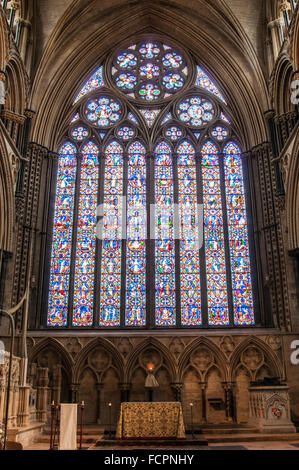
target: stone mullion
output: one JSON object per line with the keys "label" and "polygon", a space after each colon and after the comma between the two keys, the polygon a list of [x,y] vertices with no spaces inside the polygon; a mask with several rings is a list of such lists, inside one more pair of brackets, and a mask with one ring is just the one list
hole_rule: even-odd
{"label": "stone mullion", "polygon": [[[270,273],[274,271],[273,261],[272,257],[271,248],[271,239],[269,231],[269,219],[267,197],[267,190],[265,186],[266,184],[264,170],[264,153],[261,147],[254,152],[257,156],[257,160],[259,171],[261,194],[261,200],[263,212],[263,226],[262,228],[264,232],[266,253],[267,265],[268,269],[267,273],[270,278]],[[275,287],[274,278],[272,283],[270,280],[270,290],[272,302],[272,312],[273,318],[276,314],[277,310],[275,305],[276,301],[275,293],[276,291]]]}
{"label": "stone mullion", "polygon": [[284,292],[286,292],[286,286],[283,285],[282,273],[283,265],[283,250],[280,250],[281,241],[281,232],[276,214],[277,216],[279,208],[275,206],[275,201],[276,183],[274,171],[274,167],[270,160],[271,153],[268,146],[264,151],[265,173],[267,181],[268,206],[269,216],[269,234],[271,242],[271,247],[274,271],[273,269],[275,284],[276,286],[274,295],[277,306],[277,313],[279,320],[279,324],[281,328],[285,328],[285,320],[284,311],[287,304],[287,298],[284,306]]}
{"label": "stone mullion", "polygon": [[47,229],[49,209],[49,203],[50,199],[53,163],[57,156],[58,155],[52,152],[48,152],[44,160],[44,164],[45,168],[43,180],[43,186],[45,189],[42,200],[40,200],[39,209],[42,213],[40,225],[37,232],[39,234],[38,247],[38,258],[40,259],[40,263],[36,267],[36,271],[35,271],[35,264],[32,271],[36,272],[36,297],[35,309],[36,313],[34,323],[35,327],[40,325],[40,315],[37,315],[41,312],[43,281],[47,250],[47,246],[46,242],[47,238]]}
{"label": "stone mullion", "polygon": [[[21,235],[18,241],[22,245],[17,247],[19,248],[19,262],[16,268],[16,275],[14,281],[14,286],[13,303],[15,304],[20,297],[24,294],[26,286],[26,279],[28,275],[28,267],[30,243],[30,232],[35,229],[37,212],[38,195],[40,188],[41,163],[47,149],[36,144],[31,144],[29,147],[29,154],[30,166],[25,173],[24,184],[26,193],[25,200],[25,210],[22,227],[20,227],[21,231]],[[17,329],[21,329],[21,316],[19,313],[16,324]]]}
{"label": "stone mullion", "polygon": [[259,217],[257,206],[257,203],[261,197],[260,186],[256,180],[255,181],[256,169],[258,172],[256,157],[251,151],[244,154],[243,155],[247,162],[248,180],[248,191],[250,199],[250,211],[252,219],[252,232],[248,234],[249,236],[249,243],[252,239],[252,244],[254,251],[253,255],[251,252],[251,259],[254,255],[254,259],[253,270],[256,265],[254,285],[258,293],[258,298],[254,298],[254,305],[257,305],[258,299],[262,307],[258,308],[259,316],[259,320],[264,327],[266,322],[264,311],[264,299],[262,293],[262,280],[263,278],[261,250],[262,240],[260,236]]}
{"label": "stone mullion", "polygon": [[279,311],[279,315],[283,321],[284,326],[286,327],[287,331],[291,331],[291,322],[289,308],[288,288],[286,268],[286,263],[284,247],[284,243],[281,224],[282,224],[280,213],[279,200],[276,194],[274,167],[270,160],[269,165],[269,171],[272,177],[273,185],[273,190],[272,194],[273,202],[273,209],[275,214],[276,222],[273,235],[273,243],[275,251],[276,274],[280,281],[280,290],[278,293]]}
{"label": "stone mullion", "polygon": [[268,147],[264,152],[265,171],[267,182],[268,203],[269,219],[270,225],[269,234],[271,238],[271,246],[274,270],[274,275],[276,287],[275,298],[277,306],[277,312],[279,320],[280,327],[284,327],[285,323],[283,313],[283,308],[282,289],[280,273],[280,258],[278,250],[277,225],[276,220],[275,208],[274,203],[274,194],[276,190],[276,183],[275,178],[273,172],[274,169],[270,162],[270,150]]}
{"label": "stone mullion", "polygon": [[24,199],[23,198],[24,203],[20,215],[18,230],[17,239],[16,253],[15,262],[15,267],[13,287],[12,294],[12,305],[16,305],[19,293],[18,291],[20,270],[21,266],[21,261],[23,250],[23,246],[24,228],[23,226],[25,214],[24,215],[25,207],[25,201],[27,198],[25,195],[28,185],[30,171],[32,164],[30,157],[30,152],[28,152],[28,162],[26,162],[24,170],[24,179],[23,183]]}

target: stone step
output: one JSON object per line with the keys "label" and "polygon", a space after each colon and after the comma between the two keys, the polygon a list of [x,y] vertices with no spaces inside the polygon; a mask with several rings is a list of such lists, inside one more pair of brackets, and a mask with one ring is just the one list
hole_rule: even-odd
{"label": "stone step", "polygon": [[206,426],[202,426],[200,429],[200,434],[215,434],[219,435],[244,434],[248,434],[259,433],[259,429],[258,428],[250,427],[240,427],[236,426],[218,427],[219,426],[212,427]]}
{"label": "stone step", "polygon": [[247,442],[270,441],[299,441],[299,434],[295,433],[289,434],[267,434],[259,433],[249,434],[251,433],[238,435],[234,434],[233,435],[221,434],[210,434],[206,433],[199,435],[203,438],[209,443],[216,443],[239,442]]}
{"label": "stone step", "polygon": [[174,446],[208,446],[208,441],[201,436],[196,439],[156,439],[145,439],[147,440],[139,439],[127,439],[123,440],[113,439],[101,439],[97,441],[95,447],[115,446],[123,446],[128,447],[135,446],[142,447],[153,446],[157,447]]}
{"label": "stone step", "polygon": [[[82,438],[82,442],[85,443],[95,443],[104,436],[103,435],[98,433],[94,435],[93,434],[87,435],[83,435]],[[41,443],[50,443],[50,434],[45,434],[47,435],[42,435],[38,438],[38,442]],[[77,434],[77,442],[80,442],[80,434]],[[57,435],[56,434],[55,441],[56,443],[58,439]]]}

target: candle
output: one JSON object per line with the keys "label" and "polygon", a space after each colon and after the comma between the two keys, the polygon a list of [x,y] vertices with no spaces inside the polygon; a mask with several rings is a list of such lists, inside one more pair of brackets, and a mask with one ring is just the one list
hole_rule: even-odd
{"label": "candle", "polygon": [[109,404],[108,402],[108,406],[111,407],[112,405],[111,401]]}
{"label": "candle", "polygon": [[84,406],[84,401],[82,401],[82,406]]}

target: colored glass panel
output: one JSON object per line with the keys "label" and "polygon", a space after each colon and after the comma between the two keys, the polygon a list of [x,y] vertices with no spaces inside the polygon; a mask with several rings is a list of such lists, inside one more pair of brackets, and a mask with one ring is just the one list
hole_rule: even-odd
{"label": "colored glass panel", "polygon": [[160,109],[150,109],[152,110],[145,109],[141,109],[140,111],[144,117],[149,128],[150,127],[153,125],[153,124],[156,118],[160,112]]}
{"label": "colored glass panel", "polygon": [[202,148],[202,179],[203,183],[204,225],[206,268],[208,308],[208,321],[210,326],[224,326],[229,324],[226,271],[224,243],[224,234],[222,210],[219,162],[218,150],[215,145],[211,142],[207,142]]}
{"label": "colored glass panel", "polygon": [[201,311],[200,284],[199,280],[200,276],[199,243],[199,235],[197,201],[196,166],[194,146],[184,140],[177,149],[178,157],[177,165],[178,171],[179,210],[181,230],[180,245],[180,271],[181,293],[181,322],[183,326],[197,326],[201,325]]}
{"label": "colored glass panel", "polygon": [[176,126],[172,126],[168,128],[167,128],[165,132],[165,136],[170,139],[170,140],[175,141],[179,140],[183,135],[183,133],[182,129]]}
{"label": "colored glass panel", "polygon": [[167,98],[178,91],[184,86],[188,72],[188,69],[184,62],[183,56],[178,53],[169,46],[163,45],[158,42],[147,41],[141,44],[130,46],[115,57],[111,69],[114,82],[117,87],[129,96],[138,100],[144,100],[152,104],[155,100]]}
{"label": "colored glass panel", "polygon": [[183,100],[179,103],[177,112],[180,120],[187,125],[193,127],[204,127],[213,119],[215,111],[212,103],[204,98],[198,96],[194,96]]}
{"label": "colored glass panel", "polygon": [[94,143],[90,141],[82,148],[82,157],[80,177],[80,192],[78,206],[77,241],[76,245],[75,268],[73,308],[73,326],[91,326],[93,322],[93,301],[95,262],[96,234],[96,217],[97,199],[98,177],[98,157],[99,149]]}
{"label": "colored glass panel", "polygon": [[145,157],[146,151],[144,146],[138,142],[133,142],[128,149],[128,175],[127,198],[127,255],[126,259],[127,267],[126,271],[127,275],[126,280],[126,309],[125,322],[126,326],[145,326],[146,322],[146,244],[145,240],[147,235],[146,230],[146,161]]}
{"label": "colored glass panel", "polygon": [[103,211],[102,242],[101,277],[100,308],[99,326],[103,327],[114,327],[119,326],[120,322],[121,273],[121,251],[122,229],[123,183],[123,150],[119,143],[113,141],[107,147],[105,153],[104,195]]}
{"label": "colored glass panel", "polygon": [[82,88],[74,101],[74,103],[75,103],[80,100],[83,96],[96,89],[104,86],[103,73],[103,67],[101,66],[100,68],[96,70],[96,71],[85,84]]}
{"label": "colored glass panel", "polygon": [[234,313],[234,323],[239,326],[250,325],[254,325],[254,318],[253,299],[250,266],[248,236],[247,230],[246,209],[241,154],[239,147],[234,142],[229,142],[224,149],[224,164],[226,195],[229,241],[232,278],[232,286]]}
{"label": "colored glass panel", "polygon": [[95,98],[87,102],[85,106],[85,115],[92,125],[105,128],[113,126],[122,116],[122,110],[120,105],[117,101],[112,98],[108,97],[102,97],[98,98]]}
{"label": "colored glass panel", "polygon": [[69,292],[70,265],[71,257],[71,249],[73,226],[73,216],[75,185],[77,165],[76,152],[75,146],[70,143],[65,143],[61,148],[59,154],[56,195],[54,217],[54,222],[52,246],[51,257],[50,278],[48,304],[48,309],[47,326],[67,326],[67,316]]}
{"label": "colored glass panel", "polygon": [[174,326],[176,322],[175,297],[175,246],[174,242],[173,211],[173,179],[172,154],[170,146],[166,142],[162,142],[156,147],[155,154],[155,195],[156,209],[155,232],[155,312],[155,324],[158,326]]}
{"label": "colored glass panel", "polygon": [[221,126],[216,126],[211,130],[211,134],[216,140],[221,142],[227,139],[229,133],[227,129]]}
{"label": "colored glass panel", "polygon": [[198,66],[197,67],[197,74],[195,82],[195,86],[201,87],[202,88],[208,91],[220,99],[223,103],[227,104],[226,101],[216,86],[213,82],[203,70]]}

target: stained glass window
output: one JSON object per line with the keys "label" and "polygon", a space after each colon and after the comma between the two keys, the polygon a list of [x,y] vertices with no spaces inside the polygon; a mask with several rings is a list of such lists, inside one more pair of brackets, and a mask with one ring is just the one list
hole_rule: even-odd
{"label": "stained glass window", "polygon": [[97,197],[98,175],[98,148],[93,142],[89,142],[82,148],[82,157],[80,177],[80,192],[78,208],[77,241],[76,245],[74,291],[73,304],[73,326],[91,326],[93,322],[93,302],[95,259],[96,235],[96,217]]}
{"label": "stained glass window", "polygon": [[101,272],[100,313],[99,326],[119,326],[120,322],[121,280],[121,262],[122,228],[123,196],[123,150],[121,146],[118,142],[114,141],[107,146],[105,153],[104,192],[103,211],[102,242]]}
{"label": "stained glass window", "polygon": [[244,187],[241,150],[233,140],[236,131],[224,97],[206,72],[178,47],[154,38],[143,38],[111,53],[110,58],[99,67],[85,83],[67,115],[69,128],[59,151],[50,268],[47,322],[48,327],[99,328],[157,328],[252,327],[256,321],[256,304],[252,283],[252,269],[246,206],[247,194]]}
{"label": "stained glass window", "polygon": [[126,260],[127,264],[126,275],[126,313],[125,322],[126,326],[144,326],[146,323],[146,247],[147,229],[146,192],[146,160],[145,156],[146,150],[144,146],[138,142],[133,142],[128,149],[128,179],[127,202],[127,255]]}
{"label": "stained glass window", "polygon": [[222,102],[226,104],[226,101],[216,86],[208,76],[202,69],[201,67],[197,66],[197,72],[195,84],[196,86],[204,89],[208,91],[219,98]]}
{"label": "stained glass window", "polygon": [[181,315],[181,321],[183,326],[197,326],[201,324],[201,305],[200,274],[199,245],[199,226],[197,200],[196,164],[194,147],[186,141],[181,143],[177,150],[178,154],[178,163],[177,161],[180,218],[181,224],[180,259]]}
{"label": "stained glass window", "polygon": [[72,143],[68,142],[61,147],[59,154],[58,166],[56,196],[54,218],[54,225],[51,258],[50,277],[48,308],[48,318],[47,322],[48,326],[67,326],[70,271],[73,225],[74,196],[77,165],[76,152],[76,148]]}
{"label": "stained glass window", "polygon": [[104,86],[103,73],[103,67],[99,67],[96,71],[84,85],[75,99],[74,102],[75,103],[80,100],[83,96],[89,93],[93,90],[97,89]]}
{"label": "stained glass window", "polygon": [[203,193],[204,215],[204,228],[207,284],[208,310],[208,321],[210,325],[216,326],[229,324],[226,269],[225,258],[223,215],[222,208],[219,157],[219,153],[217,148],[210,140],[202,148],[202,178],[204,191]]}
{"label": "stained glass window", "polygon": [[155,244],[155,303],[156,307],[155,312],[155,324],[158,326],[172,326],[176,324],[175,307],[175,252],[174,229],[173,219],[174,217],[173,172],[173,163],[171,147],[166,142],[162,142],[155,148],[155,201],[156,205],[155,209],[156,213],[155,234],[156,239]]}
{"label": "stained glass window", "polygon": [[234,310],[234,321],[235,325],[250,325],[254,324],[253,300],[250,267],[249,251],[247,227],[246,211],[241,154],[239,147],[234,142],[228,142],[224,149],[224,161],[225,179],[227,212],[229,239],[232,279],[232,287]]}
{"label": "stained glass window", "polygon": [[184,87],[188,73],[188,68],[182,54],[177,50],[169,46],[156,41],[149,41],[131,45],[114,57],[112,69],[112,74],[114,82],[117,88],[131,97],[142,102],[150,103],[170,97],[175,93]]}

